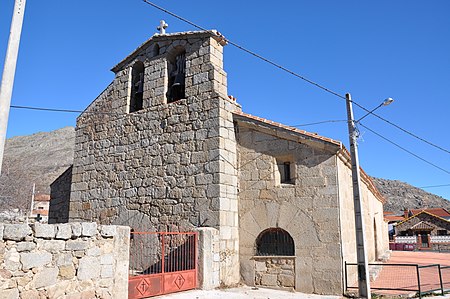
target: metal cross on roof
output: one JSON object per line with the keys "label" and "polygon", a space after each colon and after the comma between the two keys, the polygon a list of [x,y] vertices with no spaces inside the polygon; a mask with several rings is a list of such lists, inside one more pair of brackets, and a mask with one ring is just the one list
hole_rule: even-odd
{"label": "metal cross on roof", "polygon": [[160,24],[157,28],[157,30],[161,31],[158,33],[163,34],[167,33],[165,31],[165,30],[168,26],[168,25],[163,19],[162,21],[161,19]]}

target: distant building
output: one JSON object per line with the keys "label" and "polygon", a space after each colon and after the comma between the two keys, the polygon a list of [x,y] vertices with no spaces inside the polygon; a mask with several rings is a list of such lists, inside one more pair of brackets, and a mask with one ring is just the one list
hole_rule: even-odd
{"label": "distant building", "polygon": [[438,208],[432,208],[434,209],[411,210],[405,211],[405,219],[397,224],[395,227],[394,243],[412,244],[416,250],[429,250],[450,251],[450,223],[449,218],[450,214],[446,209]]}
{"label": "distant building", "polygon": [[34,198],[34,201],[32,209],[31,217],[36,221],[44,223],[48,223],[48,219],[50,200],[50,195],[46,194],[36,194]]}
{"label": "distant building", "polygon": [[[86,109],[77,120],[74,165],[52,185],[52,206],[50,218],[55,221],[96,221],[103,224],[127,225],[138,231],[162,231],[170,225],[182,230],[205,226],[215,228],[219,234],[220,254],[216,257],[220,262],[219,283],[225,287],[241,282],[250,285],[292,289],[307,293],[343,294],[345,262],[356,262],[355,230],[350,155],[341,142],[244,113],[234,97],[227,94],[227,76],[223,69],[222,53],[225,40],[212,31],[154,35],[113,68],[115,79]],[[362,172],[362,189],[361,193],[368,259],[371,263],[388,250],[387,224],[383,218],[383,199],[368,175]],[[356,281],[356,266],[348,275]]]}

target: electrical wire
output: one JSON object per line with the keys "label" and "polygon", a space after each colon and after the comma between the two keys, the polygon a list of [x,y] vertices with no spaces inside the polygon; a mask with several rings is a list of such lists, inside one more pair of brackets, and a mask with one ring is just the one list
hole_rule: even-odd
{"label": "electrical wire", "polygon": [[450,184],[444,184],[440,185],[434,185],[426,186],[418,187],[423,189],[430,188],[445,187],[449,187],[450,185]]}
{"label": "electrical wire", "polygon": [[352,101],[355,105],[371,114],[372,115],[389,124],[409,135],[425,143],[449,154],[450,154],[450,151],[429,141],[428,141],[409,131],[390,121],[375,113],[368,110],[364,107],[356,102]]}
{"label": "electrical wire", "polygon": [[84,111],[80,110],[61,109],[50,108],[34,107],[28,106],[24,106],[12,105],[9,107],[18,109],[35,110],[41,111],[60,112],[77,113],[81,113]]}
{"label": "electrical wire", "polygon": [[330,123],[345,122],[349,122],[346,120],[324,120],[326,121],[321,121],[317,122],[309,123],[304,124],[292,125],[292,127],[301,127],[314,125],[326,123]]}
{"label": "electrical wire", "polygon": [[406,152],[420,160],[444,172],[448,174],[450,174],[450,171],[447,170],[427,160],[412,152],[398,144],[391,140],[385,137],[371,129],[361,123],[358,124],[363,127],[379,137]]}
{"label": "electrical wire", "polygon": [[[170,11],[147,0],[141,0],[145,3],[192,26],[203,31],[207,31],[214,35],[224,39],[231,45],[257,58],[290,74],[303,80],[308,83],[321,89],[337,97],[345,100],[346,97],[326,87],[303,76],[287,68],[264,57],[233,42],[214,32],[196,24]],[[425,139],[415,134],[384,118],[354,101],[353,99],[352,102],[358,107],[372,115],[402,131],[403,132],[433,147],[449,154],[450,154],[450,150],[448,150]]]}

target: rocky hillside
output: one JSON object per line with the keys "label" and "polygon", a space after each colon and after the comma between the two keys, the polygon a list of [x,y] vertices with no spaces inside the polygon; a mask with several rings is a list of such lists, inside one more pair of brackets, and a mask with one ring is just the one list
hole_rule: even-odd
{"label": "rocky hillside", "polygon": [[72,164],[75,131],[73,127],[67,127],[51,132],[42,132],[26,136],[20,136],[7,139],[6,143],[2,168],[2,173],[0,177],[0,209],[4,209],[17,208],[22,209],[30,204],[33,183],[36,183],[36,193],[49,194],[50,190],[49,185]]}
{"label": "rocky hillside", "polygon": [[[52,132],[44,133],[37,133],[32,135],[16,137],[7,140],[2,173],[0,177],[0,209],[20,208],[29,205],[33,183],[36,183],[36,191],[40,193],[49,194],[49,184],[66,170],[71,164],[73,159],[74,127],[67,127]],[[387,200],[385,211],[401,212],[408,208],[441,207],[450,208],[450,201],[410,185],[406,183],[378,178],[373,178],[376,185]]]}
{"label": "rocky hillside", "polygon": [[381,193],[387,200],[383,210],[387,211],[391,211],[395,213],[400,213],[406,209],[417,209],[431,207],[440,207],[450,209],[450,201],[431,193],[425,191],[421,189],[397,180],[390,180],[378,178],[372,178],[375,184]]}

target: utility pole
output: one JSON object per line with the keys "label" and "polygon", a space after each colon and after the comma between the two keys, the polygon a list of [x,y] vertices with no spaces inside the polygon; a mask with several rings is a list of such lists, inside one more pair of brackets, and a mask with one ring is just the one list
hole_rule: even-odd
{"label": "utility pole", "polygon": [[6,138],[7,127],[13,86],[20,39],[25,9],[26,0],[16,0],[15,2],[11,25],[7,50],[5,60],[1,84],[0,91],[0,175],[1,173],[4,149]]}
{"label": "utility pole", "polygon": [[363,204],[360,195],[360,170],[357,143],[357,135],[355,122],[353,114],[351,95],[347,92],[346,99],[348,122],[348,127],[351,153],[352,173],[353,197],[354,205],[355,221],[356,241],[358,276],[358,292],[359,298],[371,298],[370,285],[368,277],[368,269],[367,254],[365,246],[366,237],[365,239]]}

